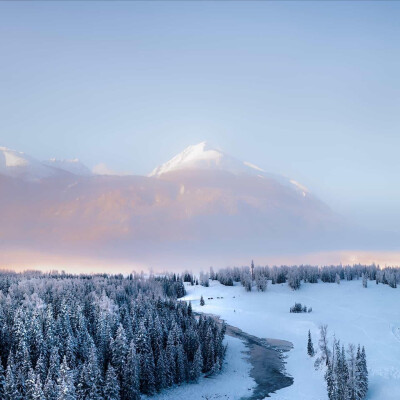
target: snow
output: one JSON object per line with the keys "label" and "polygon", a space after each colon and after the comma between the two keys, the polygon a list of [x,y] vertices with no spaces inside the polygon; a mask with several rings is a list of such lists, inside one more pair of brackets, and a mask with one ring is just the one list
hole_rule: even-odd
{"label": "snow", "polygon": [[155,168],[149,175],[151,177],[161,177],[162,175],[177,171],[188,170],[221,170],[235,174],[255,176],[262,178],[272,179],[284,186],[294,190],[299,193],[304,198],[308,192],[307,188],[296,181],[281,175],[268,173],[253,163],[246,161],[241,161],[231,156],[219,149],[213,147],[205,141],[198,144],[190,146],[174,157],[165,163]]}
{"label": "snow", "polygon": [[3,147],[0,147],[0,173],[8,176],[17,177],[22,177],[29,180],[36,180],[55,175],[56,170],[45,165],[35,159],[24,153]]}
{"label": "snow", "polygon": [[[295,346],[288,354],[287,371],[294,379],[294,384],[271,395],[272,400],[327,400],[325,383],[322,370],[316,371],[313,366],[314,360],[309,358],[306,353],[307,333],[310,328],[315,349],[318,342],[320,324],[327,324],[331,343],[334,334],[345,345],[352,343],[364,345],[366,350],[369,373],[369,389],[368,400],[396,400],[400,398],[400,328],[399,289],[393,289],[386,285],[376,285],[373,281],[368,281],[368,288],[363,288],[361,280],[332,284],[328,283],[302,284],[299,291],[292,291],[286,284],[276,285],[269,284],[266,292],[246,292],[242,286],[226,287],[213,280],[209,288],[198,286],[188,286],[186,300],[191,300],[194,310],[219,315],[230,324],[256,336],[288,340]],[[288,310],[296,301],[313,308],[313,313],[291,314]],[[200,295],[204,296],[206,305],[201,308],[199,304]]]}
{"label": "snow", "polygon": [[91,170],[87,167],[77,158],[68,160],[69,159],[60,160],[53,158],[49,159],[51,160],[44,161],[45,165],[63,170],[72,173],[76,175],[88,176],[92,175]]}
{"label": "snow", "polygon": [[28,161],[24,158],[24,154],[23,153],[19,153],[3,147],[1,147],[0,150],[1,151],[3,152],[5,160],[5,165],[7,168],[10,167],[24,166],[28,165]]}
{"label": "snow", "polygon": [[228,347],[223,368],[221,373],[209,378],[202,377],[198,384],[185,384],[181,386],[167,389],[156,395],[146,398],[154,400],[202,400],[206,399],[237,400],[242,398],[250,393],[255,386],[255,381],[249,375],[252,366],[244,359],[248,356],[245,354],[246,348],[243,342],[239,339],[228,336],[224,339]]}
{"label": "snow", "polygon": [[152,171],[149,176],[158,176],[174,171],[192,169],[222,170],[237,174],[238,173],[244,173],[253,174],[257,171],[264,172],[260,167],[248,162],[242,162],[218,149],[212,147],[206,142],[201,142],[201,143],[187,147],[185,150]]}

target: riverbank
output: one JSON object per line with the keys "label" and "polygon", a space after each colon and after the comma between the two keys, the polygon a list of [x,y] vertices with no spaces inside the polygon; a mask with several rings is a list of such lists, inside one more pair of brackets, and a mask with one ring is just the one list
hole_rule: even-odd
{"label": "riverbank", "polygon": [[[285,353],[293,348],[292,343],[284,340],[260,338],[245,332],[238,328],[225,323],[226,327],[226,335],[242,340],[246,347],[248,356],[248,361],[251,365],[250,376],[256,381],[256,386],[251,395],[245,397],[242,399],[257,400],[261,400],[270,396],[270,394],[293,384],[293,378],[285,374]],[[225,322],[220,317],[210,314],[206,314],[214,319],[221,324]]]}

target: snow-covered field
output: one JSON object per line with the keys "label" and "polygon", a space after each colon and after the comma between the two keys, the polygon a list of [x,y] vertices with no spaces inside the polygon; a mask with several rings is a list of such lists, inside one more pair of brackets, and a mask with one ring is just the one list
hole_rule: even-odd
{"label": "snow-covered field", "polygon": [[[186,300],[191,300],[194,310],[219,315],[230,324],[256,336],[289,340],[295,347],[288,353],[287,372],[294,377],[294,384],[271,395],[274,400],[327,400],[323,371],[314,371],[313,360],[306,355],[307,333],[310,328],[315,349],[319,338],[319,324],[327,324],[330,337],[334,334],[346,347],[349,342],[365,345],[369,372],[369,400],[400,400],[400,289],[393,289],[385,285],[377,285],[373,282],[368,282],[368,288],[363,288],[361,280],[336,284],[321,283],[315,284],[302,284],[299,291],[292,291],[286,284],[276,285],[269,284],[266,292],[246,292],[242,286],[226,287],[215,281],[211,281],[210,287],[196,286],[187,286]],[[230,399],[240,399],[251,385],[251,379],[244,377],[245,371],[242,362],[232,354],[236,351],[240,352],[240,345],[231,338],[228,338],[230,345],[227,362],[228,366],[223,374],[215,379],[215,383],[223,382],[223,386],[215,385],[215,392],[209,384],[191,385],[190,389],[194,394],[185,393],[192,399],[203,398],[204,390],[208,393],[217,393],[222,399],[226,393]],[[313,308],[313,312],[304,314],[290,314],[289,309],[296,301]],[[238,376],[231,375],[232,368],[238,368],[243,381],[240,385]],[[199,301],[201,294],[205,299],[206,305],[200,308]],[[176,398],[182,387],[169,392]],[[159,399],[171,398],[166,391]],[[228,367],[231,362],[238,362],[240,366]],[[241,392],[237,389],[231,388],[243,388]]]}
{"label": "snow-covered field", "polygon": [[222,373],[210,378],[201,378],[198,384],[187,384],[162,391],[161,393],[147,398],[154,400],[205,400],[210,399],[231,400],[238,399],[251,394],[256,382],[249,376],[251,366],[246,360],[246,347],[240,339],[227,336],[225,340],[228,348],[223,368]]}

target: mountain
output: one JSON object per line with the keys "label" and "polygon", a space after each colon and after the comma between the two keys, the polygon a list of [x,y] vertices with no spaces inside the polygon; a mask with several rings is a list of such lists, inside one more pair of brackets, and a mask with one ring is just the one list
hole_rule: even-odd
{"label": "mountain", "polygon": [[28,180],[38,180],[57,175],[59,171],[40,162],[32,157],[29,156],[24,153],[9,149],[5,147],[0,147],[0,174],[16,178],[20,178]]}
{"label": "mountain", "polygon": [[54,158],[47,161],[41,162],[34,158],[22,152],[14,150],[4,147],[0,147],[0,174],[29,181],[39,181],[43,179],[58,176],[58,177],[70,174],[85,176],[93,175],[90,169],[83,164],[78,159],[66,160],[58,160]]}
{"label": "mountain", "polygon": [[86,166],[78,159],[63,160],[59,160],[52,158],[43,162],[46,165],[51,167],[60,169],[71,173],[76,175],[87,176],[92,175],[92,171]]}
{"label": "mountain", "polygon": [[227,255],[302,251],[318,250],[336,245],[338,237],[343,238],[343,221],[326,205],[295,181],[268,173],[250,163],[242,162],[203,142],[187,148],[181,153],[155,169],[149,176],[105,176],[93,175],[77,161],[54,161],[42,163],[22,153],[2,148],[0,178],[0,250],[8,247],[19,248],[32,247],[36,250],[85,254],[91,253],[103,257],[120,257],[131,260],[149,260],[164,264],[166,260],[200,258],[206,255],[223,257]]}
{"label": "mountain", "polygon": [[161,178],[170,173],[178,171],[193,171],[197,170],[206,171],[223,171],[231,173],[235,175],[245,175],[256,176],[261,178],[272,179],[283,185],[299,191],[301,195],[306,196],[308,192],[307,188],[293,180],[276,174],[267,173],[261,168],[249,162],[239,160],[227,154],[221,150],[212,147],[206,142],[202,142],[196,145],[191,145],[170,160],[154,169],[148,176]]}

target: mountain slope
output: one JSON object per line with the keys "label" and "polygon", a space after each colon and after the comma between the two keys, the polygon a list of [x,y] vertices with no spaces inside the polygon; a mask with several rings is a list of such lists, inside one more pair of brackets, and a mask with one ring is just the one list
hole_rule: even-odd
{"label": "mountain slope", "polygon": [[77,159],[64,160],[60,160],[53,158],[42,163],[51,167],[60,169],[71,173],[76,175],[87,176],[93,175],[90,169]]}

